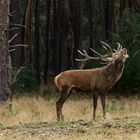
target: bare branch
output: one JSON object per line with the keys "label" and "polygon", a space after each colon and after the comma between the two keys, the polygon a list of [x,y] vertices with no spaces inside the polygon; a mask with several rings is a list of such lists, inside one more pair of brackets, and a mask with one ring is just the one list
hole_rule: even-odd
{"label": "bare branch", "polygon": [[16,33],[8,42],[9,43],[11,43],[19,34],[20,33]]}
{"label": "bare branch", "polygon": [[14,28],[11,28],[7,31],[17,30],[21,29],[17,27],[12,27]]}
{"label": "bare branch", "polygon": [[13,49],[9,50],[9,52],[12,52],[16,50],[17,49]]}
{"label": "bare branch", "polygon": [[21,67],[16,73],[11,83],[12,85],[17,81],[17,77],[21,71],[23,69],[27,67]]}
{"label": "bare branch", "polygon": [[12,45],[8,46],[11,48],[20,47],[28,47],[28,45],[21,44],[15,44],[17,45]]}
{"label": "bare branch", "polygon": [[25,27],[23,28],[27,27],[21,24],[10,23],[9,25],[10,25],[21,27]]}
{"label": "bare branch", "polygon": [[134,58],[140,51],[140,49],[136,50],[136,51],[133,56]]}

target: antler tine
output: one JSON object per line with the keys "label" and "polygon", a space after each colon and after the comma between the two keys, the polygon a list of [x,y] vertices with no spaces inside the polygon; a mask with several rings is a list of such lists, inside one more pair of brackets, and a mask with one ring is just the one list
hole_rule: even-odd
{"label": "antler tine", "polygon": [[113,52],[111,46],[106,43],[102,41],[100,42],[102,43],[104,48],[107,50],[109,50],[109,54],[110,52],[112,55]]}
{"label": "antler tine", "polygon": [[105,62],[101,62],[99,63],[105,65],[109,63],[106,61]]}
{"label": "antler tine", "polygon": [[[84,56],[85,58],[82,59],[75,59],[76,61],[81,61],[84,62],[84,61],[90,60],[90,59],[94,59],[95,60],[101,59],[99,57],[92,57],[88,55],[87,52],[83,49],[83,52],[81,52],[79,49],[78,51],[81,55]],[[83,53],[84,52],[84,53]]]}
{"label": "antler tine", "polygon": [[[92,59],[95,60],[100,60],[104,62],[104,64],[106,64],[111,61],[109,57],[108,56],[110,55],[108,51],[108,54],[104,55],[102,55],[96,51],[94,49],[90,48],[91,51],[98,55],[98,57],[95,57],[89,56],[87,52],[83,49],[83,51],[82,53],[79,49],[78,52],[85,58],[75,59],[75,60],[79,62],[83,62],[82,63],[80,68],[83,68],[85,66],[86,62],[87,61]],[[111,56],[113,54],[112,49],[110,50]],[[107,49],[106,46],[104,46],[104,47],[107,51],[109,47]]]}
{"label": "antler tine", "polygon": [[78,51],[79,53],[84,56],[86,54],[82,53],[79,49]]}
{"label": "antler tine", "polygon": [[121,50],[122,50],[122,45],[121,47],[120,43],[116,43],[118,46],[117,51],[116,49],[117,52]]}
{"label": "antler tine", "polygon": [[[107,64],[107,63],[111,61],[108,59],[107,60],[108,54],[104,55],[102,55],[97,52],[91,48],[90,48],[93,52],[100,56],[100,58],[103,62],[101,63]],[[106,48],[106,47],[105,46],[105,48]],[[112,54],[113,54],[113,53],[112,52]]]}
{"label": "antler tine", "polygon": [[103,48],[108,51],[108,49],[104,46],[106,45],[102,45]]}
{"label": "antler tine", "polygon": [[[96,51],[91,48],[90,48],[93,52],[100,56],[100,60],[107,64],[109,62],[110,62],[108,55],[109,54],[102,55]],[[111,56],[113,53],[112,51],[112,53]],[[105,46],[105,48],[106,48],[106,47]],[[110,56],[110,58],[111,58],[111,57]]]}
{"label": "antler tine", "polygon": [[117,50],[113,48],[113,49],[116,53]]}
{"label": "antler tine", "polygon": [[86,58],[80,59],[75,59],[76,61],[81,62],[82,62],[81,66],[80,67],[81,70],[85,65],[87,63],[85,62],[91,59],[98,60],[101,58],[99,57],[93,57],[89,56],[87,52],[83,49],[83,51],[82,53],[79,49],[78,51],[81,55],[85,57]]}
{"label": "antler tine", "polygon": [[78,52],[82,55],[84,55],[84,53],[82,53],[79,49]]}
{"label": "antler tine", "polygon": [[89,49],[91,50],[95,53],[101,57],[103,56],[96,51],[91,48]]}
{"label": "antler tine", "polygon": [[84,54],[88,56],[87,52],[83,49],[83,52],[86,53]]}

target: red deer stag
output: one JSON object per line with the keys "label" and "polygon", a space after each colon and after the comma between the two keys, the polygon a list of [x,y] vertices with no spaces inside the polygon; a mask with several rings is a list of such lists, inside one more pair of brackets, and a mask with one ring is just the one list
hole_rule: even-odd
{"label": "red deer stag", "polygon": [[85,50],[83,50],[83,53],[78,50],[81,55],[85,57],[86,58],[80,59],[75,59],[84,63],[88,60],[101,60],[105,64],[107,65],[98,68],[94,68],[83,70],[82,69],[78,70],[69,70],[62,72],[58,75],[55,77],[54,82],[60,92],[60,97],[56,103],[57,118],[59,122],[60,121],[63,120],[63,116],[62,109],[63,105],[66,100],[70,95],[73,90],[77,91],[92,92],[93,98],[93,119],[95,119],[95,114],[97,105],[97,101],[99,96],[101,97],[101,100],[103,112],[103,116],[104,120],[106,118],[105,105],[105,98],[107,93],[117,81],[121,78],[125,63],[126,59],[129,57],[127,53],[127,49],[126,48],[122,48],[122,46],[118,43],[117,42],[118,46],[117,50],[113,49],[107,44],[103,42],[100,42],[104,45],[102,46],[107,50],[107,54],[103,55],[100,54],[92,49],[90,50],[92,51],[98,55],[98,57],[95,57],[89,56]]}

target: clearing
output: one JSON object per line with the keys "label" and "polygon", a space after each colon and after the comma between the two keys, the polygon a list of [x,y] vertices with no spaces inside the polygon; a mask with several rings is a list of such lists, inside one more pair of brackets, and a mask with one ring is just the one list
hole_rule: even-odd
{"label": "clearing", "polygon": [[56,122],[56,114],[55,107],[56,97],[51,97],[33,96],[29,96],[26,95],[22,96],[14,96],[13,100],[13,104],[12,108],[6,105],[0,108],[0,140],[59,140],[93,140],[91,139],[100,140],[125,140],[123,139],[132,140],[140,140],[140,99],[138,96],[130,97],[125,97],[117,98],[110,96],[107,99],[107,109],[106,107],[107,115],[107,119],[105,120],[102,119],[102,111],[101,107],[100,102],[98,104],[96,121],[91,121],[92,115],[92,98],[83,96],[81,97],[72,97],[65,103],[63,111],[65,117],[65,121],[61,123]]}

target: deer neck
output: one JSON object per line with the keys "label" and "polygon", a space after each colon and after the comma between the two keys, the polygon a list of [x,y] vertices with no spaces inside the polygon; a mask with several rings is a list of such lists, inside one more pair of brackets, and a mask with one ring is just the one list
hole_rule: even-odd
{"label": "deer neck", "polygon": [[122,73],[124,69],[124,63],[121,61],[117,63],[111,63],[107,65],[105,69],[107,70],[105,70],[106,76],[107,77],[111,78],[114,82],[119,80],[122,75]]}

